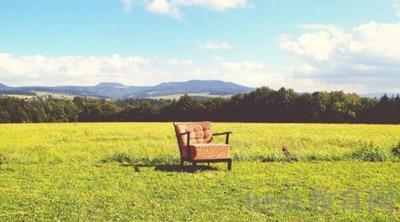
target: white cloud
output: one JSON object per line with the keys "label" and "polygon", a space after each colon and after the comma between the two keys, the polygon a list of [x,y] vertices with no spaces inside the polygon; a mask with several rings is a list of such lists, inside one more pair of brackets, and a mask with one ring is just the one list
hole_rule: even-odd
{"label": "white cloud", "polygon": [[31,85],[94,85],[103,81],[118,82],[128,85],[152,85],[170,81],[184,81],[196,79],[212,80],[217,79],[241,84],[256,87],[265,85],[276,88],[280,87],[286,83],[290,77],[274,72],[264,63],[245,60],[241,61],[230,61],[222,60],[214,61],[215,66],[200,66],[194,61],[190,59],[178,59],[174,58],[166,59],[149,58],[134,56],[122,56],[118,54],[107,56],[68,56],[53,58],[41,55],[23,56],[16,56],[5,53],[0,53],[0,83],[4,83],[12,86]]}
{"label": "white cloud", "polygon": [[400,23],[384,23],[370,22],[356,27],[350,32],[346,32],[335,26],[313,25],[303,26],[307,31],[296,38],[285,35],[279,38],[278,42],[281,49],[291,55],[298,59],[302,66],[293,67],[292,71],[297,74],[296,78],[313,78],[324,84],[336,85],[337,89],[365,91],[382,91],[391,90],[400,91],[400,87],[396,84],[400,81],[400,40]]}
{"label": "white cloud", "polygon": [[224,42],[207,42],[203,44],[202,43],[201,47],[208,50],[229,50],[234,48],[231,44]]}
{"label": "white cloud", "polygon": [[333,26],[319,25],[311,25],[302,26],[302,28],[313,31],[315,31],[310,33],[305,33],[301,35],[295,40],[292,39],[288,36],[284,36],[280,37],[279,42],[280,48],[297,56],[304,57],[318,61],[327,61],[331,59],[335,52],[338,48],[337,46],[348,40],[348,36],[344,33],[337,27]]}
{"label": "white cloud", "polygon": [[209,8],[214,10],[223,11],[229,9],[240,7],[244,7],[248,5],[248,0],[171,0],[170,2],[173,4],[180,6],[197,6]]}
{"label": "white cloud", "polygon": [[[19,57],[4,53],[0,53],[0,82],[4,82],[19,85],[24,84],[43,85],[88,84],[94,84],[101,81],[118,81],[130,83],[145,84],[152,81],[156,81],[157,77],[151,69],[151,67],[155,61],[148,58],[133,56],[123,57],[117,54],[109,56],[69,56],[54,58],[46,57],[42,55],[24,56]],[[141,76],[145,74],[146,80]]]}
{"label": "white cloud", "polygon": [[400,16],[400,0],[393,0],[394,2],[394,8],[397,16]]}
{"label": "white cloud", "polygon": [[181,13],[178,7],[173,6],[170,1],[166,0],[153,0],[149,2],[146,8],[147,8],[147,10],[154,13],[166,15],[170,15],[176,18],[180,18],[181,17]]}
{"label": "white cloud", "polygon": [[397,40],[400,38],[400,23],[383,23],[379,24],[375,22],[371,22],[355,27],[349,34],[337,28],[333,29],[327,29],[322,26],[318,29],[314,29],[310,32],[303,33],[298,38],[294,39],[288,36],[282,36],[279,40],[279,44],[280,48],[289,53],[295,55],[304,59],[308,59],[315,62],[330,62],[335,61],[345,56],[354,58],[361,57],[368,57],[376,61],[397,63],[400,62],[400,41]]}
{"label": "white cloud", "polygon": [[277,70],[270,67],[265,63],[245,60],[233,62],[224,61],[220,61],[218,71],[220,74],[220,79],[227,81],[232,81],[241,84],[254,87],[267,86],[276,89],[283,87],[292,87],[296,88],[297,86],[293,80],[292,74],[284,70]]}
{"label": "white cloud", "polygon": [[129,85],[151,85],[169,81],[184,81],[194,79],[219,79],[238,83],[251,86],[259,86],[268,84],[276,78],[270,75],[272,73],[267,69],[265,64],[248,61],[232,62],[218,61],[215,67],[210,68],[200,67],[191,59],[163,59],[149,58],[134,56],[122,56],[118,54],[107,56],[68,56],[53,58],[41,55],[23,56],[16,56],[5,53],[0,53],[0,83],[4,83],[12,85],[93,85],[103,81],[119,82]]}
{"label": "white cloud", "polygon": [[[194,61],[190,59],[161,59],[132,56],[122,56],[118,54],[107,56],[68,56],[53,58],[41,55],[23,56],[16,56],[0,52],[0,83],[17,86],[22,85],[94,85],[103,81],[120,82],[127,85],[152,85],[170,81],[185,81],[195,79],[216,79],[233,82],[253,87],[268,86],[276,89],[283,86],[293,88],[298,91],[332,90],[359,91],[368,91],[369,86],[365,84],[365,78],[372,82],[377,84],[384,88],[389,80],[392,85],[397,85],[398,81],[377,78],[373,75],[364,77],[355,75],[344,78],[331,70],[320,72],[321,67],[318,62],[316,68],[308,63],[293,67],[277,70],[269,67],[266,63],[246,60],[238,61],[229,61],[225,59],[213,59],[215,66],[200,66]],[[355,73],[371,73],[372,71],[380,73],[382,67],[371,65],[352,65],[341,69],[346,71],[350,70]]]}
{"label": "white cloud", "polygon": [[133,4],[133,0],[121,0],[122,3],[124,8],[126,11],[130,11],[132,8]]}
{"label": "white cloud", "polygon": [[148,0],[147,4],[146,9],[151,12],[166,15],[170,15],[176,18],[180,18],[182,14],[181,9],[185,7],[200,7],[207,8],[213,10],[220,11],[224,11],[230,9],[241,7],[245,7],[249,4],[247,0]]}

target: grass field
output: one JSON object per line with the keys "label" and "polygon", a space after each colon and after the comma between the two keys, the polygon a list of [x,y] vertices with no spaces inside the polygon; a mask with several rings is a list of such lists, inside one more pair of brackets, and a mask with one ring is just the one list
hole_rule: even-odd
{"label": "grass field", "polygon": [[[368,125],[293,124],[257,124],[215,123],[215,131],[234,131],[231,141],[234,160],[233,171],[228,173],[225,164],[213,164],[213,169],[204,168],[194,172],[180,172],[177,146],[172,123],[97,123],[93,124],[38,124],[0,125],[0,152],[7,156],[0,169],[0,221],[182,221],[382,221],[400,221],[400,158],[390,151],[400,140],[400,126]],[[283,157],[281,150],[282,145],[287,145],[294,156],[290,159]]]}

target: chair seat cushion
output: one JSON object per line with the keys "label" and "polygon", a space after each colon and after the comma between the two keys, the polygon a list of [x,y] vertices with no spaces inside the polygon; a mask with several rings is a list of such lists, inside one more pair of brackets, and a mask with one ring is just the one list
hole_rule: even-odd
{"label": "chair seat cushion", "polygon": [[190,145],[191,154],[191,158],[194,160],[206,160],[221,159],[225,159],[230,158],[230,146],[226,144],[216,144],[208,143],[206,144],[196,144]]}

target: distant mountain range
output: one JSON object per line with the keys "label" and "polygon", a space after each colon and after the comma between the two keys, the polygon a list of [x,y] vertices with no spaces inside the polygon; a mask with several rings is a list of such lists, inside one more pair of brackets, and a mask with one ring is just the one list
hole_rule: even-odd
{"label": "distant mountain range", "polygon": [[255,89],[248,87],[233,83],[216,80],[193,80],[185,82],[168,82],[153,86],[127,86],[120,83],[104,82],[94,86],[58,86],[54,87],[40,86],[33,86],[11,87],[0,83],[0,94],[17,95],[51,95],[80,96],[102,98],[120,99],[123,98],[176,98],[184,94],[188,94],[197,97],[220,97],[229,96],[240,93],[247,93]]}
{"label": "distant mountain range", "polygon": [[362,94],[359,96],[373,98],[378,98],[378,99],[385,95],[387,95],[389,97],[397,97],[395,96],[400,95],[400,93],[386,92],[379,92],[375,93],[368,93]]}
{"label": "distant mountain range", "polygon": [[[218,80],[190,80],[192,81],[180,82],[167,82],[152,86],[127,86],[121,83],[107,82],[103,82],[93,86],[57,86],[53,87],[43,86],[30,86],[12,87],[0,83],[0,95],[21,95],[26,96],[45,95],[49,95],[65,97],[70,97],[77,96],[99,98],[117,99],[132,98],[162,98],[169,99],[178,98],[184,94],[187,94],[193,97],[203,98],[206,97],[225,97],[234,95],[240,93],[247,93],[253,91],[255,88],[248,87],[230,82],[226,82]],[[363,97],[380,98],[385,94],[389,96],[389,97],[398,95],[396,93],[386,92],[388,93],[381,92],[377,93],[373,93],[359,94]]]}

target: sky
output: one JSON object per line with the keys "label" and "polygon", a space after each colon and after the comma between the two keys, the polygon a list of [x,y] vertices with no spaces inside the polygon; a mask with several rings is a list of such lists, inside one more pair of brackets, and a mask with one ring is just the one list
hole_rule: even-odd
{"label": "sky", "polygon": [[45,0],[0,0],[0,83],[12,86],[33,85],[94,85],[100,82],[119,82],[130,86],[153,85],[169,81],[183,81],[195,79],[228,81],[252,87],[267,86],[276,89],[284,87],[303,92],[340,90],[359,93],[390,92],[400,93],[400,0],[246,0],[68,0],[63,1]]}

